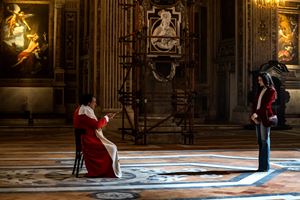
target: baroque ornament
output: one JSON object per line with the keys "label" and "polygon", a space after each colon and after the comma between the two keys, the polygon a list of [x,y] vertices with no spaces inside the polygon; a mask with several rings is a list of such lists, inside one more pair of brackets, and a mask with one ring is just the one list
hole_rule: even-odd
{"label": "baroque ornament", "polygon": [[275,8],[279,6],[280,5],[284,5],[285,1],[286,0],[254,0],[255,4],[260,8]]}
{"label": "baroque ornament", "polygon": [[174,62],[171,63],[171,67],[169,75],[165,76],[167,77],[162,77],[158,72],[153,62],[149,62],[149,65],[151,68],[152,73],[155,79],[161,82],[166,82],[171,81],[174,77],[176,73],[176,66]]}

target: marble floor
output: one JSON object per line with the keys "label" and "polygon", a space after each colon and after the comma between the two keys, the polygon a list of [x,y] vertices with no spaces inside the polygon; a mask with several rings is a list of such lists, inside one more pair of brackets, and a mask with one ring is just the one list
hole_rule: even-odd
{"label": "marble floor", "polygon": [[206,199],[213,200],[217,199],[228,200],[277,200],[282,199],[291,200],[300,199],[300,126],[289,130],[274,130],[271,134],[271,170],[267,172],[256,172],[257,166],[257,148],[254,130],[246,130],[237,128],[215,129],[202,129],[195,135],[195,145],[168,144],[134,145],[130,136],[121,141],[120,133],[113,129],[105,130],[105,135],[118,145],[123,176],[119,179],[91,178],[84,177],[85,168],[81,169],[79,179],[71,175],[74,158],[74,145],[73,128],[67,127],[18,128],[0,127],[0,200],[27,200],[110,199],[114,200],[121,199],[158,199],[187,200]]}

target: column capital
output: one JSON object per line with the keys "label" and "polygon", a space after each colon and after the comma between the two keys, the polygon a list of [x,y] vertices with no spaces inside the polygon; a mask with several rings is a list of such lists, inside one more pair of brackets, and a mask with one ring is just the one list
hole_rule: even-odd
{"label": "column capital", "polygon": [[64,6],[65,2],[65,0],[55,0],[55,8],[60,9]]}

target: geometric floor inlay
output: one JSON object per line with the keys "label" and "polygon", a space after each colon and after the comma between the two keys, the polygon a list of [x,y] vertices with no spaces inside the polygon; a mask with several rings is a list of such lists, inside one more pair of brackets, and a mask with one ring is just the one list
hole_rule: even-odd
{"label": "geometric floor inlay", "polygon": [[[288,130],[271,130],[270,172],[256,172],[258,165],[258,146],[255,131],[220,125],[206,125],[197,127],[193,145],[150,143],[151,137],[148,145],[135,145],[130,135],[123,140],[118,129],[122,123],[120,119],[111,121],[104,134],[118,146],[119,155],[123,177],[119,179],[103,178],[88,178],[84,177],[86,170],[83,166],[78,179],[72,173],[75,147],[74,140],[74,131],[72,127],[67,128],[54,126],[41,128],[37,126],[19,127],[9,126],[0,130],[0,200],[67,200],[71,199],[80,200],[133,200],[137,199],[150,200],[300,200],[300,125]],[[152,139],[159,140],[159,137],[169,138],[169,136],[152,134]]]}
{"label": "geometric floor inlay", "polygon": [[[256,167],[248,167],[247,164],[243,165],[234,165],[235,161],[252,160],[257,158],[252,157],[226,156],[219,154],[200,153],[187,154],[183,151],[172,151],[172,155],[164,151],[165,156],[121,156],[120,157],[123,176],[121,179],[89,178],[82,177],[86,169],[82,169],[80,179],[70,175],[73,162],[73,158],[61,159],[56,160],[57,165],[47,166],[20,166],[16,167],[12,166],[1,167],[0,180],[1,184],[0,193],[19,192],[57,192],[80,191],[102,191],[106,193],[95,194],[95,198],[104,195],[106,199],[113,198],[118,199],[119,193],[115,191],[121,191],[122,196],[128,196],[128,199],[135,198],[135,194],[126,192],[132,190],[166,189],[203,188],[208,188],[212,187],[216,188],[240,186],[257,186],[267,182],[286,170],[292,169],[292,167],[298,167],[299,161],[297,158],[284,159],[278,158],[274,159],[274,165],[281,166],[280,168],[274,168],[267,172],[256,172]],[[226,164],[216,162],[216,159],[226,158]],[[185,162],[184,159],[193,157],[194,162]],[[256,197],[256,199],[263,198],[274,198],[265,196],[263,197]],[[126,160],[131,160],[131,163],[125,163]],[[289,194],[290,198],[297,194]],[[138,161],[133,164],[132,159]],[[134,152],[138,155],[140,152]],[[243,197],[242,199],[247,199],[247,197]]]}

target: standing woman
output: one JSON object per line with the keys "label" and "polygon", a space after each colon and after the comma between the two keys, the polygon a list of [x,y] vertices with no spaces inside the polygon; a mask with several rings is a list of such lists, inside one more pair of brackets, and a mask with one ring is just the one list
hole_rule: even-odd
{"label": "standing woman", "polygon": [[271,77],[269,73],[265,72],[261,72],[258,76],[258,82],[259,88],[255,97],[253,105],[253,110],[251,118],[256,125],[256,132],[259,148],[259,165],[258,172],[267,172],[270,168],[270,162],[269,164],[270,156],[270,135],[271,123],[268,118],[273,115],[272,108],[272,104],[275,100],[277,98],[277,94]]}

